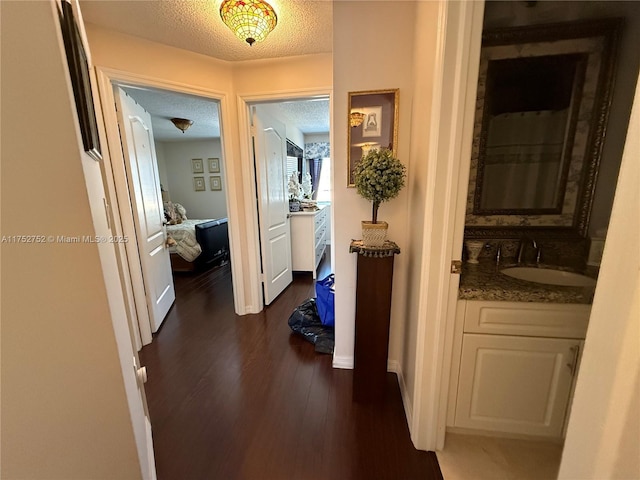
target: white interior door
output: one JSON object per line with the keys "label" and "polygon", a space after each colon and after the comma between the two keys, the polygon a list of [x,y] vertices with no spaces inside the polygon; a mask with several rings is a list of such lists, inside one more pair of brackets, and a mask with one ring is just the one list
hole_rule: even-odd
{"label": "white interior door", "polygon": [[264,297],[264,304],[269,305],[292,281],[291,252],[291,242],[286,175],[286,137],[285,126],[256,107],[252,107],[252,119],[258,202]]}
{"label": "white interior door", "polygon": [[148,307],[152,333],[157,331],[175,299],[175,294],[168,249],[166,245],[166,232],[155,149],[150,115],[124,91],[118,87],[114,87],[118,114],[118,120],[125,162],[136,233],[136,239],[140,255],[146,303]]}

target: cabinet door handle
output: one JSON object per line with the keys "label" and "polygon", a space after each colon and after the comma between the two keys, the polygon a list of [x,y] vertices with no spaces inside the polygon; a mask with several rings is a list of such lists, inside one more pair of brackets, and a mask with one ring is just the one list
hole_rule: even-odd
{"label": "cabinet door handle", "polygon": [[576,375],[578,365],[578,361],[580,349],[580,345],[575,345],[571,347],[570,346],[570,350],[573,354],[573,358],[571,362],[566,364],[566,366],[570,369],[572,377]]}

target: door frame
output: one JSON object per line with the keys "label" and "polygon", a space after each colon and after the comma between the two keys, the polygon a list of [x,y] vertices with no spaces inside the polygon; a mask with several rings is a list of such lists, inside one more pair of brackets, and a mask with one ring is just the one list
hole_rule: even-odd
{"label": "door frame", "polygon": [[418,311],[418,330],[416,350],[415,383],[413,398],[413,411],[409,422],[412,439],[416,448],[423,450],[441,450],[444,446],[451,360],[459,281],[459,276],[450,274],[451,261],[461,259],[469,171],[484,9],[484,1],[471,2],[445,2],[440,5],[436,61],[432,94],[431,127],[428,159],[429,165],[427,195],[424,212],[424,232],[432,232],[423,238],[424,255],[420,268],[426,294],[420,297]]}
{"label": "door frame", "polygon": [[[114,222],[125,235],[132,236],[135,232],[132,209],[128,193],[128,186],[124,172],[124,160],[118,127],[113,85],[128,85],[160,89],[219,101],[222,155],[224,159],[233,158],[230,142],[225,140],[225,126],[231,125],[227,95],[221,92],[103,67],[95,66],[101,107],[103,114],[107,141],[111,157],[105,160],[105,172],[109,201],[112,208]],[[145,304],[143,309],[136,303],[135,298],[144,298],[140,253],[135,242],[129,241],[126,245],[126,254],[119,257],[119,266],[125,286],[125,299],[129,310],[137,313],[137,325],[131,325],[138,350],[143,346],[137,344],[136,328],[140,331],[139,335],[142,345],[152,342],[149,314]],[[245,313],[242,262],[240,248],[236,248],[236,239],[241,238],[240,218],[235,178],[236,174],[232,162],[228,162],[222,176],[226,187],[226,198],[229,221],[230,261],[233,273],[232,277],[235,312],[241,315]]]}
{"label": "door frame", "polygon": [[[247,280],[249,284],[250,297],[257,300],[254,312],[246,313],[259,313],[264,307],[264,300],[262,292],[261,260],[257,203],[253,200],[257,199],[256,180],[256,172],[253,164],[252,139],[251,106],[260,103],[310,99],[317,97],[327,97],[329,101],[329,118],[330,124],[329,131],[330,145],[333,145],[333,131],[331,119],[333,118],[333,90],[329,88],[311,88],[259,94],[238,94],[237,102],[240,148],[240,157],[242,161],[242,169],[243,189],[252,200],[246,204],[247,226],[246,236],[247,248],[247,257],[249,269]],[[334,245],[334,206],[332,201],[330,206],[331,210],[331,244]],[[335,264],[334,253],[335,249],[331,248],[331,265]],[[331,189],[333,193],[333,183]]]}

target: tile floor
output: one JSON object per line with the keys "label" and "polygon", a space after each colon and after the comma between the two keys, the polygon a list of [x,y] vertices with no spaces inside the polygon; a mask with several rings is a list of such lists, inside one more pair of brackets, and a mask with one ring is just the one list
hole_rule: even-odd
{"label": "tile floor", "polygon": [[505,480],[547,480],[556,479],[562,452],[562,444],[551,442],[501,438],[447,433],[444,451],[437,452],[438,461],[445,480],[474,480],[478,479]]}

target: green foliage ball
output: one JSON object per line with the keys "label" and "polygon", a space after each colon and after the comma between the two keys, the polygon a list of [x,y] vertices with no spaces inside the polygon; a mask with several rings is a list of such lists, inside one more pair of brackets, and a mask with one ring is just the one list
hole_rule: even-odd
{"label": "green foliage ball", "polygon": [[398,159],[394,157],[392,152],[388,149],[373,149],[368,152],[355,167],[354,175],[355,179],[355,186],[359,194],[366,199],[371,201],[376,205],[396,197],[404,185],[406,176],[406,168]]}

